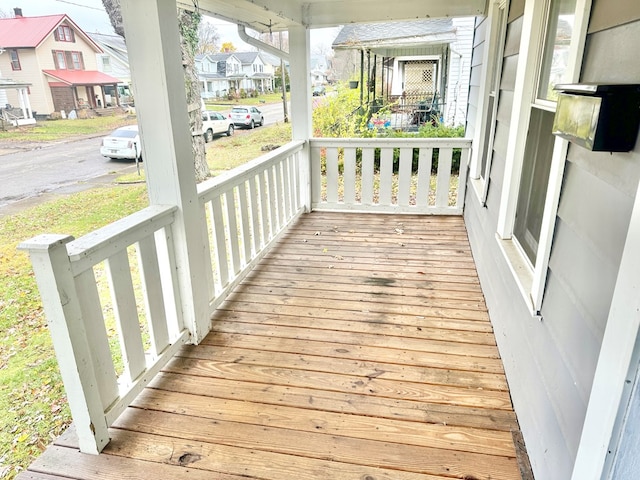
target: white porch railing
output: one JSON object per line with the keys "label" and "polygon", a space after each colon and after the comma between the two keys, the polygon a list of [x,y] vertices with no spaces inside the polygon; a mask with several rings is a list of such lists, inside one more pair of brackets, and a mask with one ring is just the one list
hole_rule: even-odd
{"label": "white porch railing", "polygon": [[[41,235],[21,244],[20,248],[29,252],[38,284],[82,452],[99,453],[109,441],[108,428],[148,383],[190,338],[189,326],[183,322],[172,234],[176,206],[152,206],[76,240],[65,235]],[[209,304],[211,313],[284,230],[302,212],[299,182],[299,154],[305,142],[293,142],[226,174],[199,185],[199,198],[202,208],[202,229],[206,244],[205,260],[212,266],[207,271],[206,285],[209,292]],[[118,347],[111,346],[105,312],[113,312]],[[103,271],[107,281],[101,283],[97,278]],[[111,302],[105,299],[105,291],[111,294]],[[129,260],[135,250],[137,261]]]}
{"label": "white porch railing", "polygon": [[206,244],[210,246],[205,255],[212,268],[206,270],[212,275],[207,279],[211,314],[230,291],[262,256],[285,229],[302,211],[300,184],[300,154],[305,142],[289,142],[291,143],[227,173],[199,184],[198,194],[206,221],[203,225]]}
{"label": "white porch railing", "polygon": [[[343,138],[333,139],[322,138],[310,140],[311,162],[312,209],[391,213],[435,214],[461,214],[463,210],[467,171],[471,140],[462,138],[437,138],[347,139]],[[437,165],[437,174],[432,175],[432,166]]]}
{"label": "white porch railing", "polygon": [[[30,255],[82,451],[97,454],[109,441],[107,428],[122,412],[146,385],[174,355],[178,348],[188,340],[189,333],[183,324],[174,274],[175,270],[171,227],[177,207],[151,206],[78,239],[62,235],[42,235],[22,243],[19,248],[28,251]],[[107,278],[122,363],[122,374],[118,377],[105,321],[104,296],[95,276],[103,271]],[[143,314],[139,314],[135,285],[141,285]],[[135,266],[130,262],[130,248],[138,254]],[[148,340],[143,340],[143,330],[147,332]]]}
{"label": "white porch railing", "polygon": [[[78,239],[62,235],[42,235],[20,244],[30,254],[82,451],[97,454],[109,441],[108,428],[156,374],[190,338],[191,325],[186,325],[182,317],[182,304],[172,231],[178,207],[154,205]],[[311,139],[311,166],[312,205],[314,209],[412,213],[461,214],[470,141],[462,139],[401,139],[388,140],[338,139]],[[304,155],[305,142],[292,142],[245,165],[198,185],[198,196],[202,212],[201,229],[205,247],[202,258],[209,266],[201,288],[207,288],[209,308],[211,313],[304,209],[303,199],[308,198]],[[452,168],[454,149],[460,150],[460,173],[458,182]],[[437,177],[430,174],[436,150],[438,154]],[[326,166],[326,177],[321,174],[323,159]],[[394,171],[394,150],[398,166]]]}

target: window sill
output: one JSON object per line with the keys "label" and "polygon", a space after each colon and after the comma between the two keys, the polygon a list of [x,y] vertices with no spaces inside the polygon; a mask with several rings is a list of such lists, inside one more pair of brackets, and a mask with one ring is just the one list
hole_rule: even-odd
{"label": "window sill", "polygon": [[478,178],[470,178],[470,182],[472,186],[472,190],[473,190],[479,203],[482,205],[483,201],[482,197],[484,193],[484,180],[480,177]]}
{"label": "window sill", "polygon": [[533,270],[520,249],[512,239],[502,239],[496,233],[496,240],[502,253],[503,254],[528,310],[533,318],[541,319],[540,312],[536,310],[531,294],[532,290],[534,274]]}

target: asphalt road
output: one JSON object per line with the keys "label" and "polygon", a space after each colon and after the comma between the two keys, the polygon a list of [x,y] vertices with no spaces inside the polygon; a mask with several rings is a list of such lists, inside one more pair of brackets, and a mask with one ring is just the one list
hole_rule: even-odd
{"label": "asphalt road", "polygon": [[[135,172],[135,162],[127,161],[110,160],[100,155],[99,148],[102,136],[69,142],[26,145],[7,151],[0,150],[0,215],[9,213],[21,204],[36,200],[47,194],[63,194],[85,189],[97,184],[111,182],[118,175],[128,172]],[[258,106],[265,116],[265,126],[283,121],[283,104],[271,104]]]}
{"label": "asphalt road", "polygon": [[81,188],[86,183],[108,174],[119,174],[128,169],[135,170],[135,163],[130,161],[120,161],[110,160],[100,155],[99,150],[101,136],[77,141],[29,146],[24,150],[20,150],[0,156],[0,209],[15,202],[54,191],[61,193]]}

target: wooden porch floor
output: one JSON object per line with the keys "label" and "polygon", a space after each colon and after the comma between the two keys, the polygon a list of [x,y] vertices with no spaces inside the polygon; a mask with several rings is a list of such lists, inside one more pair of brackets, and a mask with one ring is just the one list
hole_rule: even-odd
{"label": "wooden porch floor", "polygon": [[421,217],[314,213],[303,217],[214,315],[212,332],[201,345],[185,347],[111,428],[112,440],[100,456],[79,454],[72,429],[56,441],[20,479],[188,479],[359,480],[528,479],[519,466],[526,461],[505,378],[473,262],[462,217]]}

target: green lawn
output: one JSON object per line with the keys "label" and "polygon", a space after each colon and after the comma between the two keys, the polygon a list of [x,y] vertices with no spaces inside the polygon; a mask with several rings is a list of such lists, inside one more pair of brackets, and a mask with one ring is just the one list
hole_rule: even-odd
{"label": "green lawn", "polygon": [[222,99],[215,99],[205,100],[206,108],[209,110],[224,111],[230,110],[233,106],[240,105],[254,105],[259,107],[261,105],[282,102],[282,98],[281,93],[268,93],[270,94],[265,94],[254,97],[240,98],[232,100]]}
{"label": "green lawn", "polygon": [[62,233],[80,236],[134,212],[148,205],[145,186],[136,185],[96,189],[83,192],[40,205],[16,215],[0,218],[0,349],[0,479],[11,479],[31,462],[70,423],[70,416],[37,288],[27,255],[16,250],[18,243],[40,233]]}
{"label": "green lawn", "polygon": [[40,121],[35,125],[24,126],[5,131],[0,131],[0,141],[21,142],[19,141],[40,142],[54,141],[93,134],[105,134],[118,127],[136,123],[136,117],[132,115],[119,115],[93,118],[89,119],[61,120],[52,120]]}

